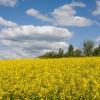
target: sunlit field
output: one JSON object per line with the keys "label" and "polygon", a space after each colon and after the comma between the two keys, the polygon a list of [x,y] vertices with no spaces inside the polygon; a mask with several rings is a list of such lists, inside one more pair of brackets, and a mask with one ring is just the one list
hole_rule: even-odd
{"label": "sunlit field", "polygon": [[18,60],[14,60],[0,61],[0,100],[100,100],[100,57],[92,57],[88,58],[72,58],[52,59],[36,59]]}

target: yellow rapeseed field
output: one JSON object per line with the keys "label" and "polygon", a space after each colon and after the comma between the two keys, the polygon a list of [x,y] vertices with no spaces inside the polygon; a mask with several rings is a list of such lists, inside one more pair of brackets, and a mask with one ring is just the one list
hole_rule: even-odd
{"label": "yellow rapeseed field", "polygon": [[91,57],[89,58],[72,58],[52,59],[40,59],[12,60],[0,61],[0,100],[100,100],[100,57]]}

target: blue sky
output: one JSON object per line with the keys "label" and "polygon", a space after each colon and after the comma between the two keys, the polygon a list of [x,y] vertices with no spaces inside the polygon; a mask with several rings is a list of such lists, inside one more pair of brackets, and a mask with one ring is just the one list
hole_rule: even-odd
{"label": "blue sky", "polygon": [[74,48],[81,47],[83,41],[88,39],[94,41],[95,45],[100,44],[100,0],[0,0],[0,50],[1,54],[0,55],[0,59],[16,58],[29,57],[40,55],[46,51],[51,50],[62,48],[63,49],[67,49],[69,44],[72,44],[76,47]]}

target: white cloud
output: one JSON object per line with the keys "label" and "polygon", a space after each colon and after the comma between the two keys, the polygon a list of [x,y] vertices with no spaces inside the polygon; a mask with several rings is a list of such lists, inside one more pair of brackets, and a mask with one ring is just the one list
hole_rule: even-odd
{"label": "white cloud", "polygon": [[66,4],[57,8],[53,10],[50,14],[51,17],[41,14],[38,10],[32,9],[27,10],[26,14],[27,12],[27,14],[43,21],[46,21],[54,25],[61,26],[76,26],[81,27],[88,26],[92,24],[92,21],[90,19],[83,17],[77,15],[77,11],[74,9],[77,7],[82,7],[82,8],[87,6],[83,3],[81,2],[80,2],[73,2],[69,4]]}
{"label": "white cloud", "polygon": [[98,36],[95,40],[95,47],[99,47],[97,46],[100,45],[100,36]]}
{"label": "white cloud", "polygon": [[17,24],[11,21],[5,20],[4,18],[0,17],[0,25],[9,27],[13,27],[17,26]]}
{"label": "white cloud", "polygon": [[70,5],[70,6],[77,7],[82,7],[83,8],[87,6],[82,2],[77,2],[73,1]]}
{"label": "white cloud", "polygon": [[28,9],[26,12],[26,14],[27,14],[38,19],[45,21],[49,21],[50,19],[45,15],[41,14],[38,10],[31,8],[32,9]]}
{"label": "white cloud", "polygon": [[[54,19],[53,23],[57,25],[64,26],[78,26],[79,27],[88,26],[92,24],[92,21],[84,17],[78,16],[77,13],[74,8],[75,6],[79,6],[79,4],[73,4],[75,5],[71,4],[66,4],[58,8],[56,8],[52,13],[52,17],[53,15]],[[83,7],[81,4],[80,7]]]}
{"label": "white cloud", "polygon": [[8,6],[13,7],[16,5],[17,1],[18,0],[0,0],[0,5],[8,7]]}
{"label": "white cloud", "polygon": [[97,41],[100,45],[100,37],[99,35],[96,39],[96,43]]}
{"label": "white cloud", "polygon": [[100,22],[95,20],[94,19],[94,24],[100,27]]}
{"label": "white cloud", "polygon": [[96,8],[93,12],[92,14],[95,15],[100,15],[100,1],[98,1],[100,0],[96,1]]}
{"label": "white cloud", "polygon": [[11,48],[7,47],[6,48],[0,49],[0,53],[1,51],[0,55],[0,59],[11,59],[22,58],[26,58],[27,57],[28,58],[33,56],[30,55],[21,48],[16,47],[12,48],[14,47]]}
{"label": "white cloud", "polygon": [[54,26],[39,26],[27,25],[23,25],[21,26],[12,27],[6,28],[2,28],[1,31],[2,34],[0,34],[1,35],[0,37],[3,38],[1,37],[5,38],[3,37],[7,38],[11,38],[15,39],[13,38],[18,39],[16,38],[21,39],[39,39],[43,40],[45,39],[54,41],[52,40],[56,41],[54,40],[61,40],[69,38],[73,35],[72,34],[68,29],[53,27]]}
{"label": "white cloud", "polygon": [[[0,50],[2,54],[0,55],[0,59],[13,58],[14,58],[31,57],[42,54],[44,50],[49,50],[53,49],[52,50],[61,48],[66,49],[67,49],[68,45],[65,41],[68,39],[70,39],[73,35],[74,34],[67,29],[58,27],[50,26],[42,26],[26,25],[18,25],[16,24],[13,28],[12,25],[8,27],[6,26],[9,26],[4,24],[5,27],[2,27],[0,30],[0,44],[2,48],[2,50],[0,47]],[[7,19],[6,21],[8,22]]]}
{"label": "white cloud", "polygon": [[[65,42],[51,42],[51,43],[47,41],[20,41],[22,42],[8,40],[7,39],[7,43],[9,41],[9,42],[8,44],[5,42],[6,40],[2,41],[0,39],[0,43],[5,47],[1,49],[0,50],[0,59],[9,59],[24,58],[29,58],[41,55],[42,54],[44,54],[44,51],[52,50],[56,50],[56,49],[58,50],[59,48],[66,49],[68,48],[68,44]],[[9,44],[10,42],[10,45],[7,45]]]}

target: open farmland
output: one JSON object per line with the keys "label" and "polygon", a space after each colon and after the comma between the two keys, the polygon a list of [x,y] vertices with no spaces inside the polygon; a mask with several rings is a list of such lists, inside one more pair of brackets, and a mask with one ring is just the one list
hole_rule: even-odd
{"label": "open farmland", "polygon": [[100,57],[90,57],[88,58],[72,58],[52,59],[38,59],[14,60],[0,61],[0,100],[100,100]]}

